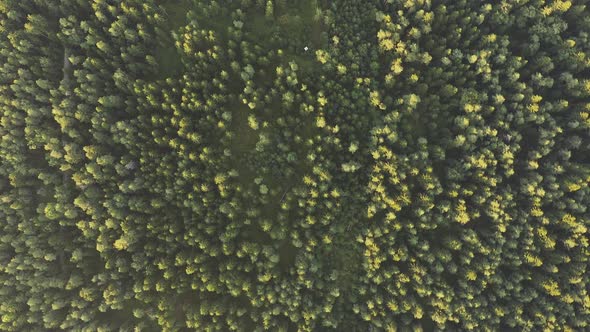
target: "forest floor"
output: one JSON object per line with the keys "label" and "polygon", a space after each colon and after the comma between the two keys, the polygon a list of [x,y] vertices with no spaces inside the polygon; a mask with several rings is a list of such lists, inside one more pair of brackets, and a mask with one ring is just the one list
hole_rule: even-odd
{"label": "forest floor", "polygon": [[172,34],[176,32],[187,23],[188,19],[186,14],[191,10],[192,6],[191,0],[166,0],[163,5],[166,15],[166,27],[170,33],[167,34],[163,40],[160,40],[159,44],[155,51],[155,56],[156,60],[159,65],[158,68],[159,72],[158,79],[164,79],[170,77],[176,77],[182,72],[183,66],[180,56],[177,52]]}
{"label": "forest floor", "polygon": [[[277,66],[288,67],[290,62],[296,62],[298,69],[298,77],[310,77],[320,72],[320,63],[315,60],[315,50],[327,47],[320,7],[317,0],[305,0],[293,2],[277,0],[271,18],[262,9],[250,10],[244,13],[244,36],[249,43],[270,50],[283,49],[282,59],[271,62],[266,70],[266,74],[256,73],[252,80],[256,88],[269,89],[273,87],[274,71]],[[185,66],[174,44],[173,34],[180,33],[181,28],[194,19],[200,28],[213,30],[222,42],[227,39],[227,27],[232,24],[231,14],[220,17],[204,17],[199,11],[195,0],[164,0],[162,4],[166,14],[166,23],[167,35],[161,37],[160,44],[155,53],[159,71],[156,79],[179,78]],[[232,115],[230,131],[234,134],[230,148],[233,160],[231,167],[237,170],[240,175],[238,181],[242,188],[257,186],[254,182],[255,178],[260,177],[259,171],[246,161],[246,157],[253,154],[261,131],[252,129],[248,123],[248,116],[254,112],[236,98],[226,106]],[[281,211],[281,201],[301,180],[303,176],[311,171],[306,156],[308,152],[304,147],[296,152],[298,161],[291,176],[284,178],[267,177],[263,182],[269,188],[267,209],[263,213],[263,218],[274,220]],[[281,270],[286,271],[293,267],[297,249],[286,239],[280,245],[279,250]],[[256,114],[260,121],[272,123],[285,113],[279,100],[275,100],[263,111],[257,110]],[[246,232],[245,236],[260,243],[270,243],[269,235],[253,224]],[[304,141],[316,134],[316,128],[310,119],[300,119],[305,122],[295,131]],[[239,80],[230,86],[232,96],[240,95],[243,85]],[[280,37],[278,41],[270,42],[276,34]],[[289,215],[289,220],[297,217]]]}
{"label": "forest floor", "polygon": [[[300,41],[302,45],[296,50],[283,49],[287,62],[295,61],[302,72],[312,74],[316,65],[314,51],[325,46],[326,42],[323,38],[324,27],[322,23],[322,15],[317,0],[304,0],[290,3],[278,1],[272,18],[267,17],[264,12],[256,12],[246,13],[247,22],[244,26],[248,40],[256,44],[268,46],[271,36],[278,27],[281,38]],[[194,10],[196,5],[193,0],[163,0],[163,7],[166,13],[166,27],[170,33],[165,40],[160,41],[160,45],[156,50],[156,60],[159,65],[159,79],[173,77],[181,73],[183,66],[172,37],[172,33],[178,33],[179,29],[189,22],[189,15],[193,14],[197,22],[205,28],[213,30],[223,39],[227,34],[227,27],[231,25],[231,16],[211,18],[200,15],[198,11]],[[307,52],[303,49],[308,46]]]}

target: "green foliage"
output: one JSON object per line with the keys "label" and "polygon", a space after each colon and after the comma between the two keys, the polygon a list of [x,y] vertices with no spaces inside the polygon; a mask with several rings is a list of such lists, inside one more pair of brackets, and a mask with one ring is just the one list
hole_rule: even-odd
{"label": "green foliage", "polygon": [[582,331],[590,328],[589,260],[590,102],[590,14],[585,1],[523,1],[517,2],[308,0],[291,2],[283,0],[200,1],[184,0],[77,1],[7,0],[0,2],[0,331],[265,331],[400,331],[467,330]]}

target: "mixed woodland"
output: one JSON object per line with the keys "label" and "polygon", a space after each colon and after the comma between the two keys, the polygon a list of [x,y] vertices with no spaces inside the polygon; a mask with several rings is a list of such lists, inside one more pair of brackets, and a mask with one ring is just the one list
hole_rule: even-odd
{"label": "mixed woodland", "polygon": [[590,213],[590,0],[467,0],[0,0],[0,331],[582,331],[590,329],[589,235]]}

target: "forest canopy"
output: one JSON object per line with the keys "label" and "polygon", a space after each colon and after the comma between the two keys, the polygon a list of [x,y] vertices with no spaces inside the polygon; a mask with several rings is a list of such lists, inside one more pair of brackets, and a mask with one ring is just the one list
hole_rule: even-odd
{"label": "forest canopy", "polygon": [[533,0],[472,1],[461,0],[0,0],[0,331],[582,331],[590,329],[589,229],[590,225],[590,0]]}

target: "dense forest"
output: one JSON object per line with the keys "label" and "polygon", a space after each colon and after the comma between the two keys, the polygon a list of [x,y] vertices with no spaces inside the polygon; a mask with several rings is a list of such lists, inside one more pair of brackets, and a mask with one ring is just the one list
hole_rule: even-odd
{"label": "dense forest", "polygon": [[0,331],[8,331],[478,331],[582,331],[590,329],[590,190],[590,0],[333,0],[0,0]]}

